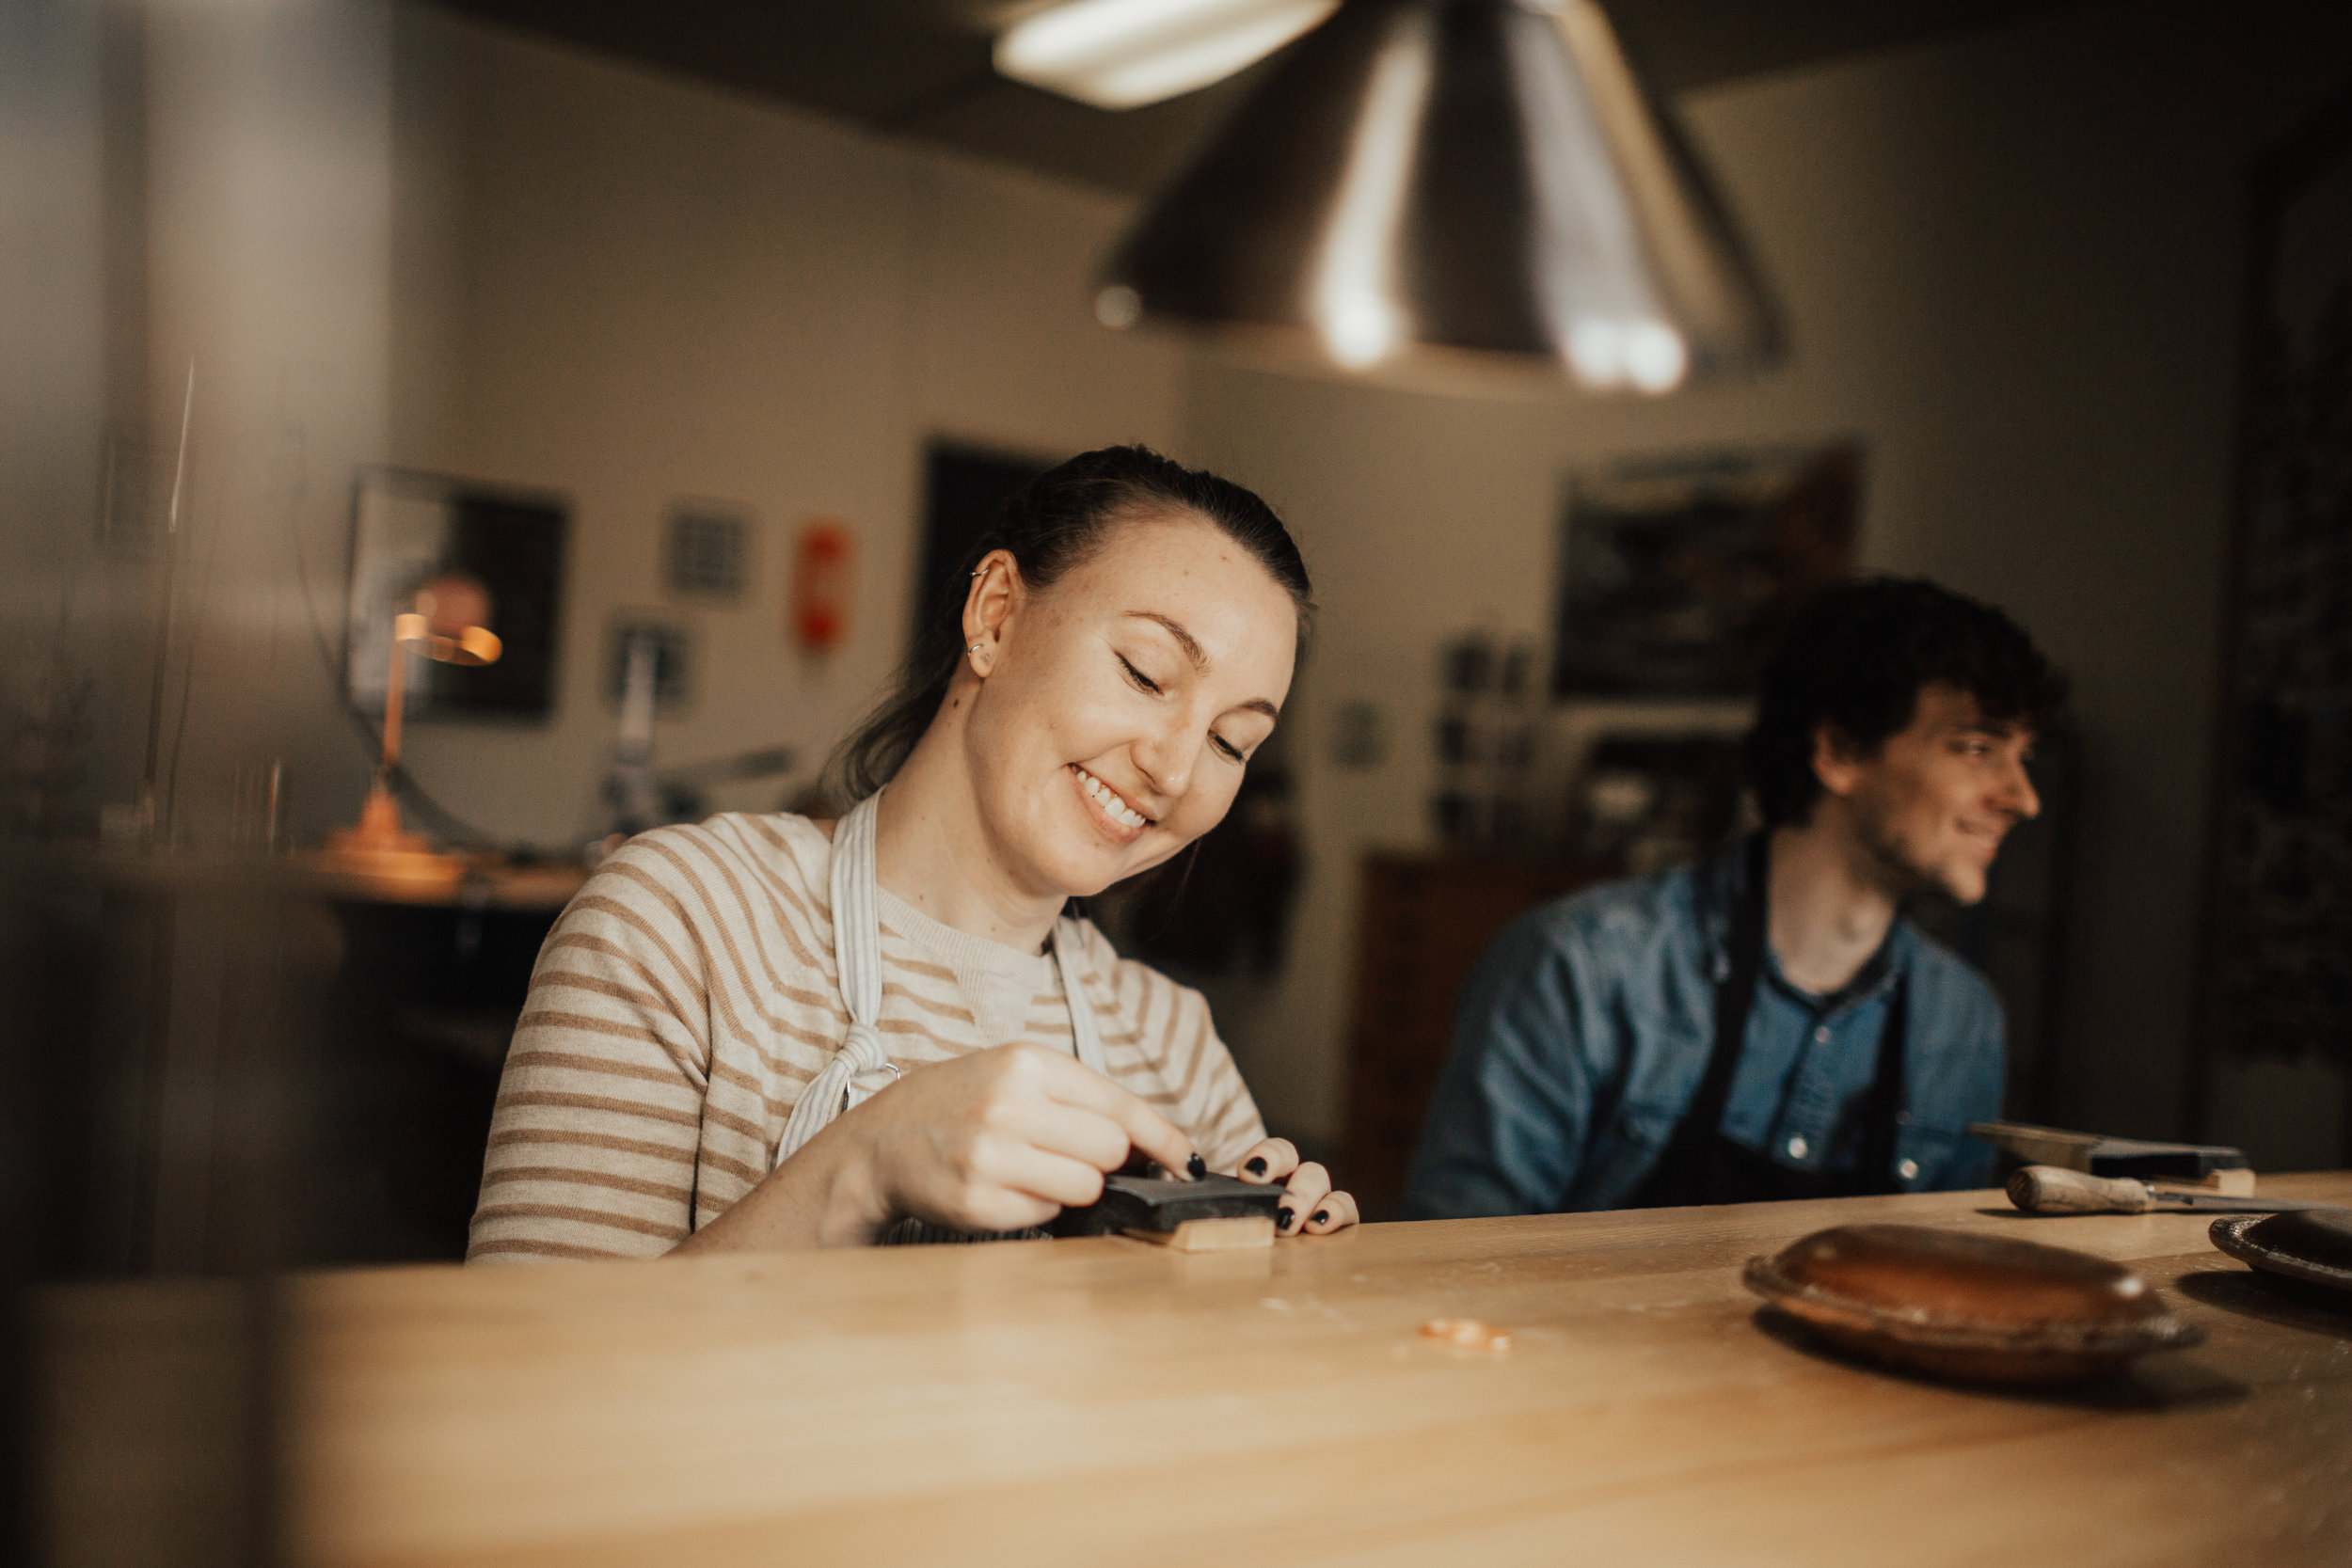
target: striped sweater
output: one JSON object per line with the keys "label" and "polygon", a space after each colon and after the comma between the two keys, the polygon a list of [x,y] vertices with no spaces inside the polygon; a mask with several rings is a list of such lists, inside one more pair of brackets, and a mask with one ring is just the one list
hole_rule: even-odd
{"label": "striped sweater", "polygon": [[[640,835],[612,857],[568,906],[543,947],[501,1083],[469,1252],[470,1261],[659,1256],[739,1199],[766,1175],[793,1103],[846,1035],[830,912],[827,830],[797,815],[729,816]],[[1057,965],[941,927],[885,894],[880,901],[885,982],[878,1029],[893,1060],[908,1068],[1020,1039],[1074,1050]],[[1199,994],[1118,955],[1092,924],[1083,923],[1085,984],[1099,1022],[1109,1074],[1189,1133],[1215,1168],[1228,1169],[1264,1133],[1257,1110]]]}

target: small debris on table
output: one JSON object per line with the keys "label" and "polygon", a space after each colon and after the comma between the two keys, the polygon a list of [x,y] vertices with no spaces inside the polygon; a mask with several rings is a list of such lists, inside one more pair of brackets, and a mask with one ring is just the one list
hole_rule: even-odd
{"label": "small debris on table", "polygon": [[1512,1342],[1512,1334],[1506,1329],[1498,1328],[1480,1320],[1469,1318],[1438,1318],[1425,1321],[1420,1327],[1420,1334],[1460,1349],[1498,1352],[1508,1351]]}

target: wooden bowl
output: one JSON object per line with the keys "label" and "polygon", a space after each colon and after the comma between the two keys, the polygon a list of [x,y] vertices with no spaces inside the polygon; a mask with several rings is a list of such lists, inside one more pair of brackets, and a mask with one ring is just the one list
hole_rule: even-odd
{"label": "wooden bowl", "polygon": [[2268,1214],[2230,1215],[2217,1219],[2208,1230],[2212,1241],[2220,1250],[2251,1265],[2267,1282],[2280,1285],[2298,1299],[2352,1310],[2352,1209],[2325,1209]]}
{"label": "wooden bowl", "polygon": [[1748,1287],[1840,1349],[1891,1365],[1960,1380],[2020,1384],[2066,1383],[2114,1371],[2142,1354],[2201,1342],[2203,1330],[2174,1314],[2138,1275],[2122,1265],[2077,1251],[2012,1239],[1913,1226],[1858,1225],[1823,1230],[1803,1238],[1772,1258],[1751,1258],[1742,1275]]}

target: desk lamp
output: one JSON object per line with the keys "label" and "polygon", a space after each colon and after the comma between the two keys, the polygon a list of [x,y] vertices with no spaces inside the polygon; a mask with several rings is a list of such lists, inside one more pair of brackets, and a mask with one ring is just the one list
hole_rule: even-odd
{"label": "desk lamp", "polygon": [[333,869],[406,880],[454,881],[463,875],[464,863],[458,857],[436,853],[425,835],[405,830],[389,783],[400,754],[406,668],[412,650],[439,662],[467,666],[486,666],[501,657],[501,641],[486,627],[491,607],[488,593],[475,578],[446,573],[427,582],[413,596],[410,609],[394,617],[387,688],[381,759],[357,826],[333,832],[317,858]]}

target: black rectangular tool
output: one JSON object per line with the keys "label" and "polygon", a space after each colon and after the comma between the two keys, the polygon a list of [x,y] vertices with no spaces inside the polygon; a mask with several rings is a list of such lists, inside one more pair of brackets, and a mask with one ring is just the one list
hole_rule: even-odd
{"label": "black rectangular tool", "polygon": [[1276,1218],[1284,1189],[1279,1184],[1244,1182],[1234,1178],[1212,1175],[1187,1181],[1160,1177],[1116,1174],[1106,1177],[1102,1197],[1093,1205],[1065,1210],[1050,1227],[1055,1236],[1117,1234],[1130,1229],[1165,1233],[1190,1220],[1245,1217]]}
{"label": "black rectangular tool", "polygon": [[2013,1122],[1970,1123],[1968,1133],[2030,1164],[2052,1165],[2105,1178],[2198,1180],[2215,1171],[2244,1168],[2248,1163],[2244,1153],[2235,1148],[2116,1138]]}

